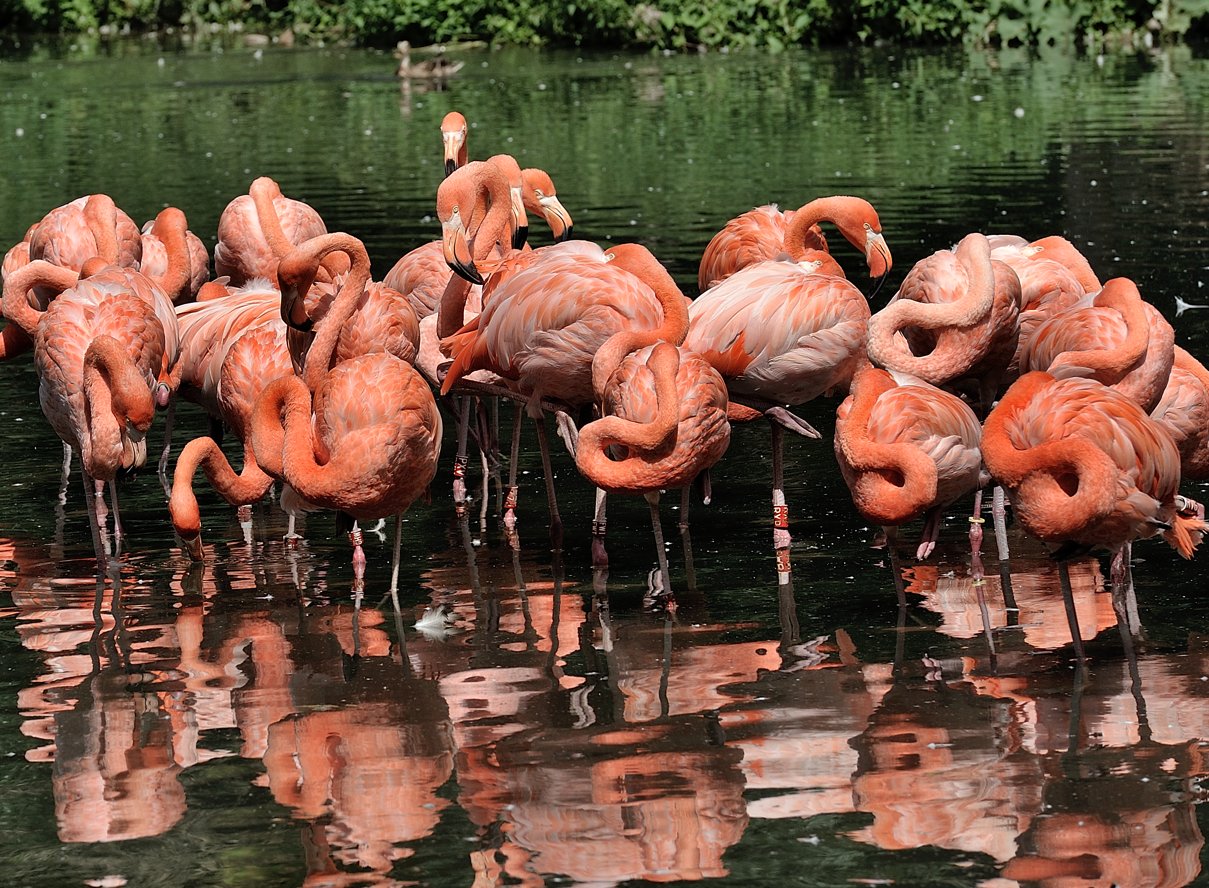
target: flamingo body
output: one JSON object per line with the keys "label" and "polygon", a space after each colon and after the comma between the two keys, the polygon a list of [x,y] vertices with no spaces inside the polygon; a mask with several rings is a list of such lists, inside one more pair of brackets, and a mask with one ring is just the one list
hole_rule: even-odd
{"label": "flamingo body", "polygon": [[1151,416],[1166,428],[1176,445],[1181,457],[1181,472],[1185,478],[1203,480],[1209,477],[1209,371],[1187,351],[1176,345],[1174,352],[1174,365],[1163,393]]}
{"label": "flamingo body", "polygon": [[801,404],[834,389],[845,389],[855,370],[857,358],[863,348],[870,311],[862,293],[844,278],[814,273],[791,261],[769,261],[746,267],[693,301],[689,308],[690,325],[684,347],[699,354],[724,377],[731,392],[758,397],[772,403]]}

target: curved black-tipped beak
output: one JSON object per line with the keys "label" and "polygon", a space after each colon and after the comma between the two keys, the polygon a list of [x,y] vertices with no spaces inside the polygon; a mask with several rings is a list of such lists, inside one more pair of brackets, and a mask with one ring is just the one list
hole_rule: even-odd
{"label": "curved black-tipped beak", "polygon": [[555,242],[561,242],[572,239],[573,235],[573,226],[567,226],[561,235],[554,238]]}
{"label": "curved black-tipped beak", "polygon": [[284,323],[290,328],[306,333],[311,332],[314,326],[314,321],[306,314],[305,295],[309,291],[310,281],[306,281],[304,286],[292,284],[284,284],[281,289],[281,316]]}
{"label": "curved black-tipped beak", "polygon": [[475,265],[465,229],[458,218],[443,223],[442,240],[443,256],[448,266],[459,276],[473,284],[482,285],[484,280]]}
{"label": "curved black-tipped beak", "polygon": [[515,228],[512,238],[512,248],[516,250],[521,250],[526,245],[529,229],[528,225],[520,225]]}
{"label": "curved black-tipped beak", "polygon": [[456,160],[449,158],[445,158],[445,176],[447,177],[457,170],[458,166]]}
{"label": "curved black-tipped beak", "polygon": [[460,277],[473,284],[482,285],[485,281],[473,265],[466,265],[460,262],[449,263],[451,269]]}
{"label": "curved black-tipped beak", "polygon": [[553,238],[556,243],[570,239],[572,235],[572,220],[571,216],[555,195],[543,196],[539,201],[542,213],[553,234]]}

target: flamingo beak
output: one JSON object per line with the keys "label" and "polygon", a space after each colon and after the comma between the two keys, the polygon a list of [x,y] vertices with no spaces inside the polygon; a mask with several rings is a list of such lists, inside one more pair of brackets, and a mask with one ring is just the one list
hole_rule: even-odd
{"label": "flamingo beak", "polygon": [[312,282],[309,278],[298,282],[281,282],[281,316],[284,323],[290,328],[304,332],[310,332],[313,328],[314,322],[307,314],[305,303],[305,298]]}
{"label": "flamingo beak", "polygon": [[866,236],[865,253],[868,266],[871,277],[883,277],[890,269],[892,265],[892,258],[888,247],[882,234],[878,232],[869,231]]}
{"label": "flamingo beak", "polygon": [[200,533],[188,537],[180,536],[182,547],[188,554],[193,562],[200,562],[204,560],[203,548]]}
{"label": "flamingo beak", "polygon": [[444,154],[445,175],[448,176],[458,169],[458,161],[459,155],[465,143],[466,135],[464,131],[448,132],[442,134]]}
{"label": "flamingo beak", "polygon": [[524,205],[522,188],[510,188],[511,207],[514,226],[512,241],[512,248],[518,250],[523,248],[527,240],[529,227],[527,214]]}
{"label": "flamingo beak", "polygon": [[458,218],[442,223],[442,244],[444,258],[451,270],[470,283],[482,285],[484,280],[476,267],[472,256],[466,231]]}
{"label": "flamingo beak", "polygon": [[572,235],[573,225],[571,216],[555,195],[539,198],[542,215],[551,229],[555,242],[560,242],[570,239]]}

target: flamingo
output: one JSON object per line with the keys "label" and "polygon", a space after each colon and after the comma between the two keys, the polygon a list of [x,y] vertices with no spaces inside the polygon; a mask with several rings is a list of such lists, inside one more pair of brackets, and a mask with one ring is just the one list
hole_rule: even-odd
{"label": "flamingo", "polygon": [[1209,478],[1209,369],[1181,347],[1175,346],[1173,368],[1163,393],[1150,416],[1167,429],[1180,453],[1182,477],[1203,480]]}
{"label": "flamingo", "polygon": [[[425,490],[435,474],[442,433],[441,418],[428,386],[411,365],[388,353],[365,355],[331,366],[341,326],[349,319],[369,279],[369,260],[362,243],[348,234],[338,233],[307,241],[283,260],[277,274],[283,285],[282,318],[297,325],[303,302],[326,254],[341,249],[351,258],[351,266],[330,309],[318,325],[301,375],[282,376],[268,385],[257,400],[252,416],[251,439],[257,462],[270,474],[282,479],[303,498],[316,506],[336,509],[352,516],[355,522],[396,515],[392,592],[397,588],[402,512]],[[354,523],[352,534],[355,587],[359,593],[363,585],[365,561],[358,524]]]}
{"label": "flamingo", "polygon": [[891,529],[921,517],[925,519],[924,531],[916,553],[919,560],[926,559],[934,549],[944,508],[958,499],[984,486],[980,449],[981,427],[972,409],[957,396],[905,374],[878,369],[866,364],[855,375],[850,394],[838,410],[834,442],[839,465],[858,511],[867,519]]}
{"label": "flamingo", "polygon": [[1007,373],[1013,378],[1019,374],[1019,357],[1039,325],[1050,316],[1070,307],[1086,293],[1099,291],[1102,287],[1084,256],[1065,238],[1050,236],[1027,244],[1022,237],[1011,235],[990,235],[989,239],[992,260],[1002,261],[1016,273],[1020,286],[1019,334],[1017,349]]}
{"label": "flamingo", "polygon": [[[604,344],[594,359],[593,374],[599,382],[598,394],[603,416],[580,429],[575,451],[577,469],[600,490],[606,493],[634,493],[644,495],[650,508],[663,589],[671,590],[658,506],[661,490],[687,487],[698,475],[720,460],[730,441],[726,386],[720,375],[698,355],[664,341],[653,342],[651,335],[622,330]],[[593,560],[598,567],[604,564],[603,541],[604,510],[600,501],[593,530]],[[622,458],[610,458],[610,447],[624,447]],[[641,249],[633,245],[621,245],[613,251]]]}
{"label": "flamingo", "polygon": [[[5,254],[0,280],[6,279],[11,272],[35,259],[39,259],[79,272],[86,261],[98,256],[114,264],[138,267],[141,256],[141,242],[134,221],[118,208],[107,194],[84,195],[52,210],[28,229],[22,240]],[[31,350],[33,343],[18,324],[10,324],[5,327],[0,345],[0,360]],[[49,297],[48,293],[30,293],[30,304],[40,310],[45,309]]]}
{"label": "flamingo", "polygon": [[827,253],[827,244],[818,223],[826,221],[835,223],[845,238],[864,254],[872,277],[882,277],[891,268],[891,257],[882,235],[880,222],[874,208],[864,199],[844,196],[834,196],[812,200],[796,211],[782,213],[774,204],[757,207],[729,221],[711,240],[704,251],[699,269],[698,284],[703,293],[744,267],[789,253],[798,261],[801,257],[793,252],[808,249]]}
{"label": "flamingo", "polygon": [[1087,294],[1069,308],[1054,315],[1038,326],[1020,357],[1020,371],[1043,370],[1062,377],[1077,375],[1093,378],[1126,394],[1148,412],[1156,406],[1167,384],[1174,361],[1174,330],[1154,307],[1142,300],[1135,283],[1127,278],[1116,278],[1107,282],[1099,292]]}
{"label": "flamingo", "polygon": [[467,143],[468,128],[466,119],[460,112],[450,111],[443,118],[440,127],[444,152],[444,158],[445,176],[449,175],[468,162]]}
{"label": "flamingo", "polygon": [[[982,447],[984,461],[992,476],[1007,489],[1019,522],[1029,533],[1046,542],[1058,545],[1057,559],[1080,550],[1105,549],[1113,553],[1112,576],[1115,602],[1125,590],[1128,543],[1159,534],[1183,556],[1189,558],[1209,525],[1196,515],[1198,505],[1178,495],[1181,459],[1169,434],[1129,397],[1092,379],[1058,377],[1036,370],[1019,378],[1003,397],[984,423]],[[1082,646],[1069,595],[1069,578],[1062,563],[1061,568],[1076,654],[1082,659]]]}
{"label": "flamingo", "polygon": [[[846,390],[864,349],[870,310],[865,296],[838,271],[830,257],[808,246],[810,216],[800,213],[794,215],[787,238],[788,258],[762,261],[742,268],[694,300],[689,309],[689,330],[683,345],[709,362],[725,378],[731,400],[731,420],[757,418],[762,414],[772,420],[774,548],[777,552],[779,574],[787,581],[789,566],[788,507],[783,493],[783,424],[794,418],[768,405],[799,405],[829,392]],[[874,268],[889,268],[889,253],[879,235],[871,238],[870,255]],[[788,427],[810,437],[819,437],[818,432],[799,420]],[[736,398],[760,404],[759,411],[736,405]]]}
{"label": "flamingo", "polygon": [[[277,183],[269,177],[259,177],[250,185],[249,194],[234,198],[226,207],[220,217],[214,257],[216,275],[229,277],[231,285],[240,286],[254,278],[271,279],[281,258],[294,245],[326,233],[326,227],[318,213],[306,203],[284,197]],[[333,255],[327,262],[321,281],[347,270],[347,259]]]}
{"label": "flamingo", "polygon": [[184,260],[178,269],[171,268],[174,261],[165,238],[174,236],[165,232],[165,226],[175,224],[175,219],[161,215],[144,224],[141,237],[142,244],[139,270],[149,277],[164,281],[162,287],[171,300],[177,304],[194,300],[202,286],[209,278],[209,255],[204,244],[193,232],[186,230],[185,235]]}
{"label": "flamingo", "polygon": [[867,352],[874,365],[911,375],[936,386],[956,385],[971,380],[985,410],[989,408],[1016,349],[1021,286],[1015,272],[1006,264],[992,259],[989,239],[978,233],[968,235],[952,250],[939,251],[915,264],[890,303],[869,319]]}
{"label": "flamingo", "polygon": [[[154,417],[156,381],[165,353],[165,332],[150,299],[135,291],[137,286],[153,287],[143,276],[112,266],[77,281],[75,272],[37,259],[11,275],[4,293],[4,313],[35,341],[34,358],[39,380],[39,399],[44,414],[60,438],[80,455],[95,552],[100,562],[109,554],[101,486],[123,470],[133,469],[145,462],[145,435]],[[39,284],[63,290],[42,314],[30,306],[24,294]],[[114,496],[115,536],[120,544],[120,518]]]}

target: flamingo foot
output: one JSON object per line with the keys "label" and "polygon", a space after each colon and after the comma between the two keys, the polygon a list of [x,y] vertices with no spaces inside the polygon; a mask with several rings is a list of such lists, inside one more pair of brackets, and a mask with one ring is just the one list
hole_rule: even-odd
{"label": "flamingo foot", "polygon": [[578,429],[573,419],[563,411],[555,411],[556,432],[563,441],[570,455],[575,456],[578,443]]}
{"label": "flamingo foot", "polygon": [[465,477],[467,465],[467,456],[459,455],[455,458],[453,470],[454,475],[453,486],[453,497],[456,517],[460,518],[466,513],[467,493],[467,487],[465,481]]}
{"label": "flamingo foot", "polygon": [[515,528],[517,521],[516,510],[518,498],[518,485],[508,485],[507,492],[504,501],[504,509],[503,522],[506,529],[511,531]]}
{"label": "flamingo foot", "polygon": [[606,525],[604,521],[593,521],[591,535],[591,552],[592,564],[594,568],[607,568],[609,563],[605,542]]}
{"label": "flamingo foot", "polygon": [[364,591],[364,577],[367,562],[363,548],[363,534],[358,525],[354,524],[353,528],[348,534],[350,542],[353,548],[352,559],[354,574],[354,591]]}

